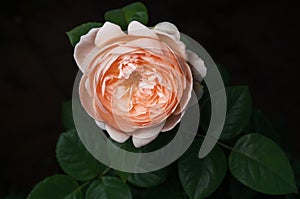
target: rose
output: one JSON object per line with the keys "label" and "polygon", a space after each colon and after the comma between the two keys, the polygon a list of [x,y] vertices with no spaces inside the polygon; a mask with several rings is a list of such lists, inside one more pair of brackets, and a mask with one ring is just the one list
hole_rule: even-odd
{"label": "rose", "polygon": [[119,26],[109,22],[107,22],[100,28],[91,29],[86,35],[82,36],[79,42],[75,47],[74,56],[76,62],[83,74],[80,82],[79,91],[80,100],[82,105],[88,114],[94,119],[99,127],[106,130],[110,137],[117,142],[124,142],[131,136],[135,147],[140,147],[147,144],[156,138],[160,132],[168,131],[175,127],[180,121],[185,112],[191,96],[194,81],[200,82],[206,74],[206,69],[202,60],[194,53],[185,49],[185,45],[180,40],[180,34],[176,26],[168,22],[159,23],[152,29],[148,28],[135,20],[128,25],[128,34],[122,31]]}

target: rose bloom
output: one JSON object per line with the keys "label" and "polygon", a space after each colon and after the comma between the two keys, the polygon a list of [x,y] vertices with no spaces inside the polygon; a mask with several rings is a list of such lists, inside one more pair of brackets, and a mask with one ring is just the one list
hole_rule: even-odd
{"label": "rose bloom", "polygon": [[180,34],[176,26],[168,22],[163,22],[158,24],[153,28],[149,28],[136,21],[132,21],[128,26],[127,33],[122,31],[118,25],[108,22],[101,27],[91,29],[86,35],[82,36],[79,42],[75,47],[74,56],[76,62],[83,74],[80,83],[79,90],[80,100],[82,105],[88,114],[95,120],[97,125],[106,131],[112,139],[120,143],[125,142],[131,135],[134,147],[140,147],[146,145],[157,137],[160,132],[169,131],[177,125],[184,114],[191,97],[194,82],[200,82],[206,74],[206,69],[202,60],[194,53],[186,49],[184,44],[180,40]]}

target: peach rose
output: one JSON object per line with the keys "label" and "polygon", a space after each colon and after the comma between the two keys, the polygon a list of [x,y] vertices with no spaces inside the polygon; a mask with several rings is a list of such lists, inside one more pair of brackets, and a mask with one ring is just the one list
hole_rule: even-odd
{"label": "peach rose", "polygon": [[169,131],[178,124],[186,109],[190,99],[194,81],[200,82],[206,74],[206,69],[202,60],[194,53],[185,49],[185,45],[180,40],[180,34],[177,28],[172,24],[167,22],[159,23],[153,28],[149,28],[136,21],[133,21],[129,24],[127,33],[123,32],[119,26],[113,23],[107,22],[100,28],[91,29],[87,34],[81,37],[80,41],[75,47],[74,55],[76,62],[83,74],[80,84],[79,92],[81,104],[87,112],[96,122],[98,126],[106,131],[112,139],[120,143],[124,142],[131,136],[135,147],[140,147],[147,144],[156,138],[160,132]]}

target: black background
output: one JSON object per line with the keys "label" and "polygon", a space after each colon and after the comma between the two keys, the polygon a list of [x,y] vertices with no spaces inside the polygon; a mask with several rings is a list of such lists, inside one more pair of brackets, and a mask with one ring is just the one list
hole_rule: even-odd
{"label": "black background", "polygon": [[[133,1],[114,1],[88,0],[84,1],[66,0],[36,0],[20,1],[16,0],[1,2],[0,35],[0,90],[1,94],[0,101],[1,108],[0,145],[0,197],[5,195],[9,190],[28,191],[39,181],[45,177],[60,171],[55,158],[55,145],[58,137],[63,129],[61,123],[61,103],[71,98],[72,88],[77,69],[72,56],[73,50],[65,34],[66,31],[82,23],[92,21],[103,21],[103,14],[108,10],[121,7]],[[297,31],[299,10],[295,3],[287,1],[241,1],[237,0],[173,1],[142,1],[147,6],[150,17],[149,27],[161,21],[169,21],[177,25],[180,31],[197,40],[210,54],[217,64],[221,64],[231,73],[231,85],[246,84],[250,86],[254,106],[262,109],[276,127],[281,136],[285,149],[299,158],[299,132],[298,128],[299,118],[299,60],[299,35]]]}

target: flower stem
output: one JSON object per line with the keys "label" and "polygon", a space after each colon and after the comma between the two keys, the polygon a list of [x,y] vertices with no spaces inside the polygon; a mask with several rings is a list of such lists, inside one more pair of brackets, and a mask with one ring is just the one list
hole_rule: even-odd
{"label": "flower stem", "polygon": [[80,185],[76,190],[80,190],[86,186],[92,181],[90,180],[88,181],[87,181]]}
{"label": "flower stem", "polygon": [[112,168],[107,167],[109,168],[107,168],[102,172],[102,176],[103,176]]}

